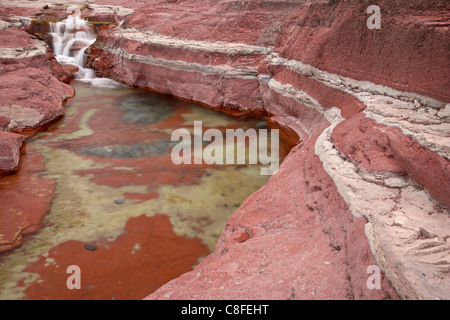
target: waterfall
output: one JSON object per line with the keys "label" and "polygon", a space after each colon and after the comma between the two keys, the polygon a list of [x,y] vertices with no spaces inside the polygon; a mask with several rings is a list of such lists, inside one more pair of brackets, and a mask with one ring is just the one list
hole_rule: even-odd
{"label": "waterfall", "polygon": [[100,87],[116,87],[121,85],[113,80],[105,78],[98,78],[93,70],[85,66],[85,50],[96,41],[96,36],[91,27],[86,20],[83,20],[79,14],[74,14],[62,21],[54,23],[50,23],[50,33],[52,36],[54,54],[56,58],[56,60],[62,64],[69,64],[77,66],[79,70],[74,75],[77,80],[88,83]]}

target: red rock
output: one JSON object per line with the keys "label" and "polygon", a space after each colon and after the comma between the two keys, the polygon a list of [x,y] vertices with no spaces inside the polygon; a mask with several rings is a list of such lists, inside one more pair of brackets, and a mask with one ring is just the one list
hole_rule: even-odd
{"label": "red rock", "polygon": [[346,156],[352,161],[356,163],[361,167],[373,172],[393,172],[402,175],[407,173],[397,163],[393,156],[388,138],[384,132],[385,126],[380,125],[372,120],[366,119],[362,113],[352,118],[342,122],[333,130],[332,137],[335,146]]}
{"label": "red rock", "polygon": [[365,109],[365,105],[355,97],[341,90],[332,88],[308,77],[286,68],[279,68],[274,77],[275,79],[280,81],[285,84],[290,84],[297,88],[301,88],[301,90],[305,92],[313,98],[324,107],[328,108],[335,107],[340,108],[342,117],[347,118],[351,118]]}
{"label": "red rock", "polygon": [[[63,65],[58,62],[52,52],[48,50],[47,57],[50,64],[50,68],[53,74],[56,78],[62,82],[66,83],[70,83],[70,81],[74,79],[73,73],[78,72],[78,67],[70,65]],[[74,96],[74,90],[68,86],[64,86],[64,90],[68,98]]]}
{"label": "red rock", "polygon": [[6,117],[0,116],[0,130],[5,130],[9,124],[10,123],[10,119]]}
{"label": "red rock", "polygon": [[79,67],[74,65],[66,64],[62,66],[62,67],[65,72],[73,75],[75,73],[79,71]]}
{"label": "red rock", "polygon": [[207,257],[192,271],[173,280],[146,298],[149,299],[349,299],[394,299],[399,298],[383,276],[381,290],[369,290],[366,285],[367,277],[367,266],[376,265],[363,231],[364,219],[357,219],[352,216],[328,175],[323,170],[317,157],[309,152],[313,147],[312,140],[300,148],[296,147],[280,168],[278,173],[261,189],[249,197],[230,219],[213,253]]}
{"label": "red rock", "polygon": [[279,123],[280,126],[286,126],[291,128],[295,132],[297,137],[301,140],[306,140],[313,134],[319,132],[329,125],[329,122],[315,110],[307,107],[303,104],[290,97],[285,96],[271,89],[266,85],[262,84],[260,90],[264,103],[268,112],[273,116],[271,120]]}
{"label": "red rock", "polygon": [[[197,239],[188,239],[175,235],[168,217],[163,215],[158,215],[151,217],[142,216],[128,220],[125,232],[114,241],[110,242],[102,239],[89,244],[97,246],[95,251],[86,250],[85,243],[73,240],[65,242],[52,248],[49,253],[48,257],[41,256],[39,260],[29,265],[24,271],[38,274],[41,281],[36,281],[24,290],[28,299],[74,300],[113,299],[123,300],[128,299],[141,299],[171,279],[191,269],[196,262],[198,257],[208,253],[208,248]],[[69,275],[66,271],[69,265],[76,265],[80,267],[81,275],[81,290],[68,290],[65,284]],[[55,259],[55,264],[46,266],[44,261],[48,258]]]}
{"label": "red rock", "polygon": [[[259,82],[253,79],[223,79],[219,76],[202,74],[201,72],[186,72],[179,70],[172,70],[157,66],[133,62],[125,59],[123,60],[123,64],[116,64],[112,67],[108,67],[106,62],[110,59],[115,59],[113,55],[105,51],[99,50],[95,47],[91,47],[88,52],[88,66],[96,65],[96,68],[101,68],[103,74],[112,78],[117,79],[127,84],[143,88],[150,88],[155,91],[198,102],[214,107],[218,107],[239,113],[242,109],[254,111],[262,111],[261,101],[258,97],[259,86]],[[90,60],[92,56],[95,56],[95,60]]]}
{"label": "red rock", "polygon": [[[214,41],[228,41],[259,45],[273,45],[281,23],[289,17],[286,13],[298,7],[302,3],[295,3],[283,1],[264,3],[264,1],[249,1],[239,2],[219,1],[212,4],[208,1],[180,2],[167,3],[156,0],[146,1],[146,6],[142,7],[137,10],[125,20],[126,26],[136,28],[140,30],[148,30],[167,35],[174,35],[178,38]],[[170,11],[170,15],[163,14]],[[155,17],[149,20],[149,16]]]}
{"label": "red rock", "polygon": [[[276,50],[282,57],[298,60],[326,71],[359,80],[366,80],[390,86],[399,90],[419,92],[444,100],[449,99],[446,87],[448,80],[446,53],[445,13],[437,7],[445,7],[446,2],[441,0],[429,1],[421,0],[412,7],[397,2],[393,4],[385,0],[378,3],[381,8],[390,8],[383,13],[383,27],[379,30],[369,30],[366,26],[366,21],[369,15],[365,13],[368,5],[359,1],[339,2],[335,5],[325,2],[292,3],[274,2],[266,5],[259,1],[244,1],[239,8],[236,3],[221,1],[212,6],[209,2],[199,1],[185,3],[154,3],[138,10],[126,19],[126,27],[141,30],[149,30],[165,35],[184,39],[237,42],[255,45],[266,45],[272,33],[276,39]],[[433,50],[417,49],[433,47]],[[226,15],[227,19],[218,18]]]}
{"label": "red rock", "polygon": [[20,135],[12,133],[0,131],[0,176],[6,174],[16,171],[18,169],[20,157],[20,150],[24,141],[24,137]]}
{"label": "red rock", "polygon": [[445,10],[442,9],[449,4],[444,1],[416,1],[412,7],[401,2],[384,1],[376,2],[382,11],[381,30],[369,30],[366,26],[366,20],[371,15],[364,13],[369,5],[364,2],[338,2],[335,6],[324,3],[314,3],[300,7],[284,27],[291,32],[285,34],[277,50],[285,57],[290,59],[294,58],[323,70],[359,80],[366,80],[390,86],[399,90],[423,93],[440,100],[448,100],[450,96],[446,87],[449,80],[446,60],[447,50],[445,45],[447,36]]}
{"label": "red rock", "polygon": [[450,161],[436,153],[429,150],[420,145],[416,140],[402,134],[398,128],[389,128],[386,133],[389,140],[390,147],[393,157],[400,167],[406,171],[411,178],[427,189],[432,197],[449,208],[450,206],[450,199],[449,195],[450,185]]}
{"label": "red rock", "polygon": [[63,101],[68,98],[67,91],[72,91],[53,76],[50,71],[46,72],[35,68],[26,68],[0,75],[0,93],[3,98],[2,105],[0,108],[0,115],[7,116],[11,119],[10,127],[11,131],[18,132],[36,130],[63,115],[64,114]]}
{"label": "red rock", "polygon": [[96,0],[94,4],[103,5],[108,5],[121,6],[126,8],[130,8],[137,9],[149,3],[149,0],[136,0],[132,1],[124,2],[121,0]]}
{"label": "red rock", "polygon": [[9,28],[0,30],[0,38],[1,48],[28,48],[30,49],[35,46],[34,42],[29,34],[22,30],[16,29]]}
{"label": "red rock", "polygon": [[16,16],[25,17],[32,17],[37,14],[40,10],[41,8],[24,7],[18,6],[14,6],[10,4],[11,5],[5,6],[0,6],[0,18],[5,21],[12,22],[13,20],[12,18]]}

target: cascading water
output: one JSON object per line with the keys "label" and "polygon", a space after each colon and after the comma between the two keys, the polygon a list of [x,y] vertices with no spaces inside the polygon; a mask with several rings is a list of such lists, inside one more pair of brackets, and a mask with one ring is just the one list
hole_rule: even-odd
{"label": "cascading water", "polygon": [[80,81],[89,83],[95,86],[104,87],[115,87],[119,85],[116,81],[109,79],[96,77],[95,72],[91,69],[85,67],[85,51],[89,46],[95,42],[96,38],[95,34],[87,21],[83,20],[79,14],[74,14],[62,21],[54,23],[50,23],[50,34],[52,35],[53,43],[53,48],[56,59],[62,64],[69,64],[77,66],[79,70],[73,75]]}

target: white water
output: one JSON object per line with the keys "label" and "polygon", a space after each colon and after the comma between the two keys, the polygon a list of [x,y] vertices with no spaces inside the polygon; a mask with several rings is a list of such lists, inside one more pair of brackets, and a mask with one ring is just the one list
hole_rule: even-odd
{"label": "white water", "polygon": [[89,46],[95,42],[96,38],[95,34],[89,24],[78,15],[69,15],[68,18],[60,22],[50,23],[50,33],[53,39],[53,44],[54,54],[58,62],[62,64],[69,64],[77,66],[80,70],[74,75],[77,80],[88,83],[98,87],[116,87],[121,85],[113,80],[105,78],[98,78],[93,70],[86,67],[85,64],[85,51]]}

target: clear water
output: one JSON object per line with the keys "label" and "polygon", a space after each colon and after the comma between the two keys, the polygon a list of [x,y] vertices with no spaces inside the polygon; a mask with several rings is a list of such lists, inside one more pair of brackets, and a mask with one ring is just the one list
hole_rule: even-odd
{"label": "clear water", "polygon": [[[260,175],[260,165],[174,165],[169,158],[174,143],[170,139],[172,131],[180,127],[192,130],[194,121],[202,119],[204,129],[215,128],[222,130],[229,128],[262,128],[264,121],[239,121],[227,115],[169,97],[125,88],[98,88],[78,81],[73,84],[77,95],[68,105],[64,119],[28,142],[21,173],[36,172],[28,163],[37,154],[42,156],[45,168],[38,170],[39,178],[54,180],[55,188],[50,208],[44,219],[44,227],[35,235],[27,236],[22,246],[0,256],[0,299],[72,298],[77,299],[127,299],[142,298],[170,279],[188,271],[213,249],[228,219],[247,197],[266,183],[269,177]],[[126,226],[134,219],[151,224],[154,217],[167,217],[169,226],[166,240],[160,236],[155,240],[150,229],[133,236],[133,247],[126,240],[130,233]],[[84,265],[83,270],[97,270],[96,275],[84,275],[83,281],[84,291],[68,290],[65,283],[67,265]],[[2,180],[3,187],[20,193],[29,182]],[[108,288],[110,284],[117,282],[140,290],[131,292],[121,287]],[[183,247],[182,252],[192,251],[191,256],[184,255],[181,259],[171,246]],[[92,244],[103,250],[90,251],[83,248],[87,244]],[[152,259],[144,266],[132,264]],[[144,282],[151,274],[156,274],[149,283]],[[179,239],[175,244],[168,236]],[[89,260],[79,260],[89,254]],[[136,261],[131,258],[142,253]],[[136,279],[130,278],[130,273],[136,275]],[[119,261],[115,260],[118,255],[123,258]],[[160,274],[164,268],[164,277]]]}

